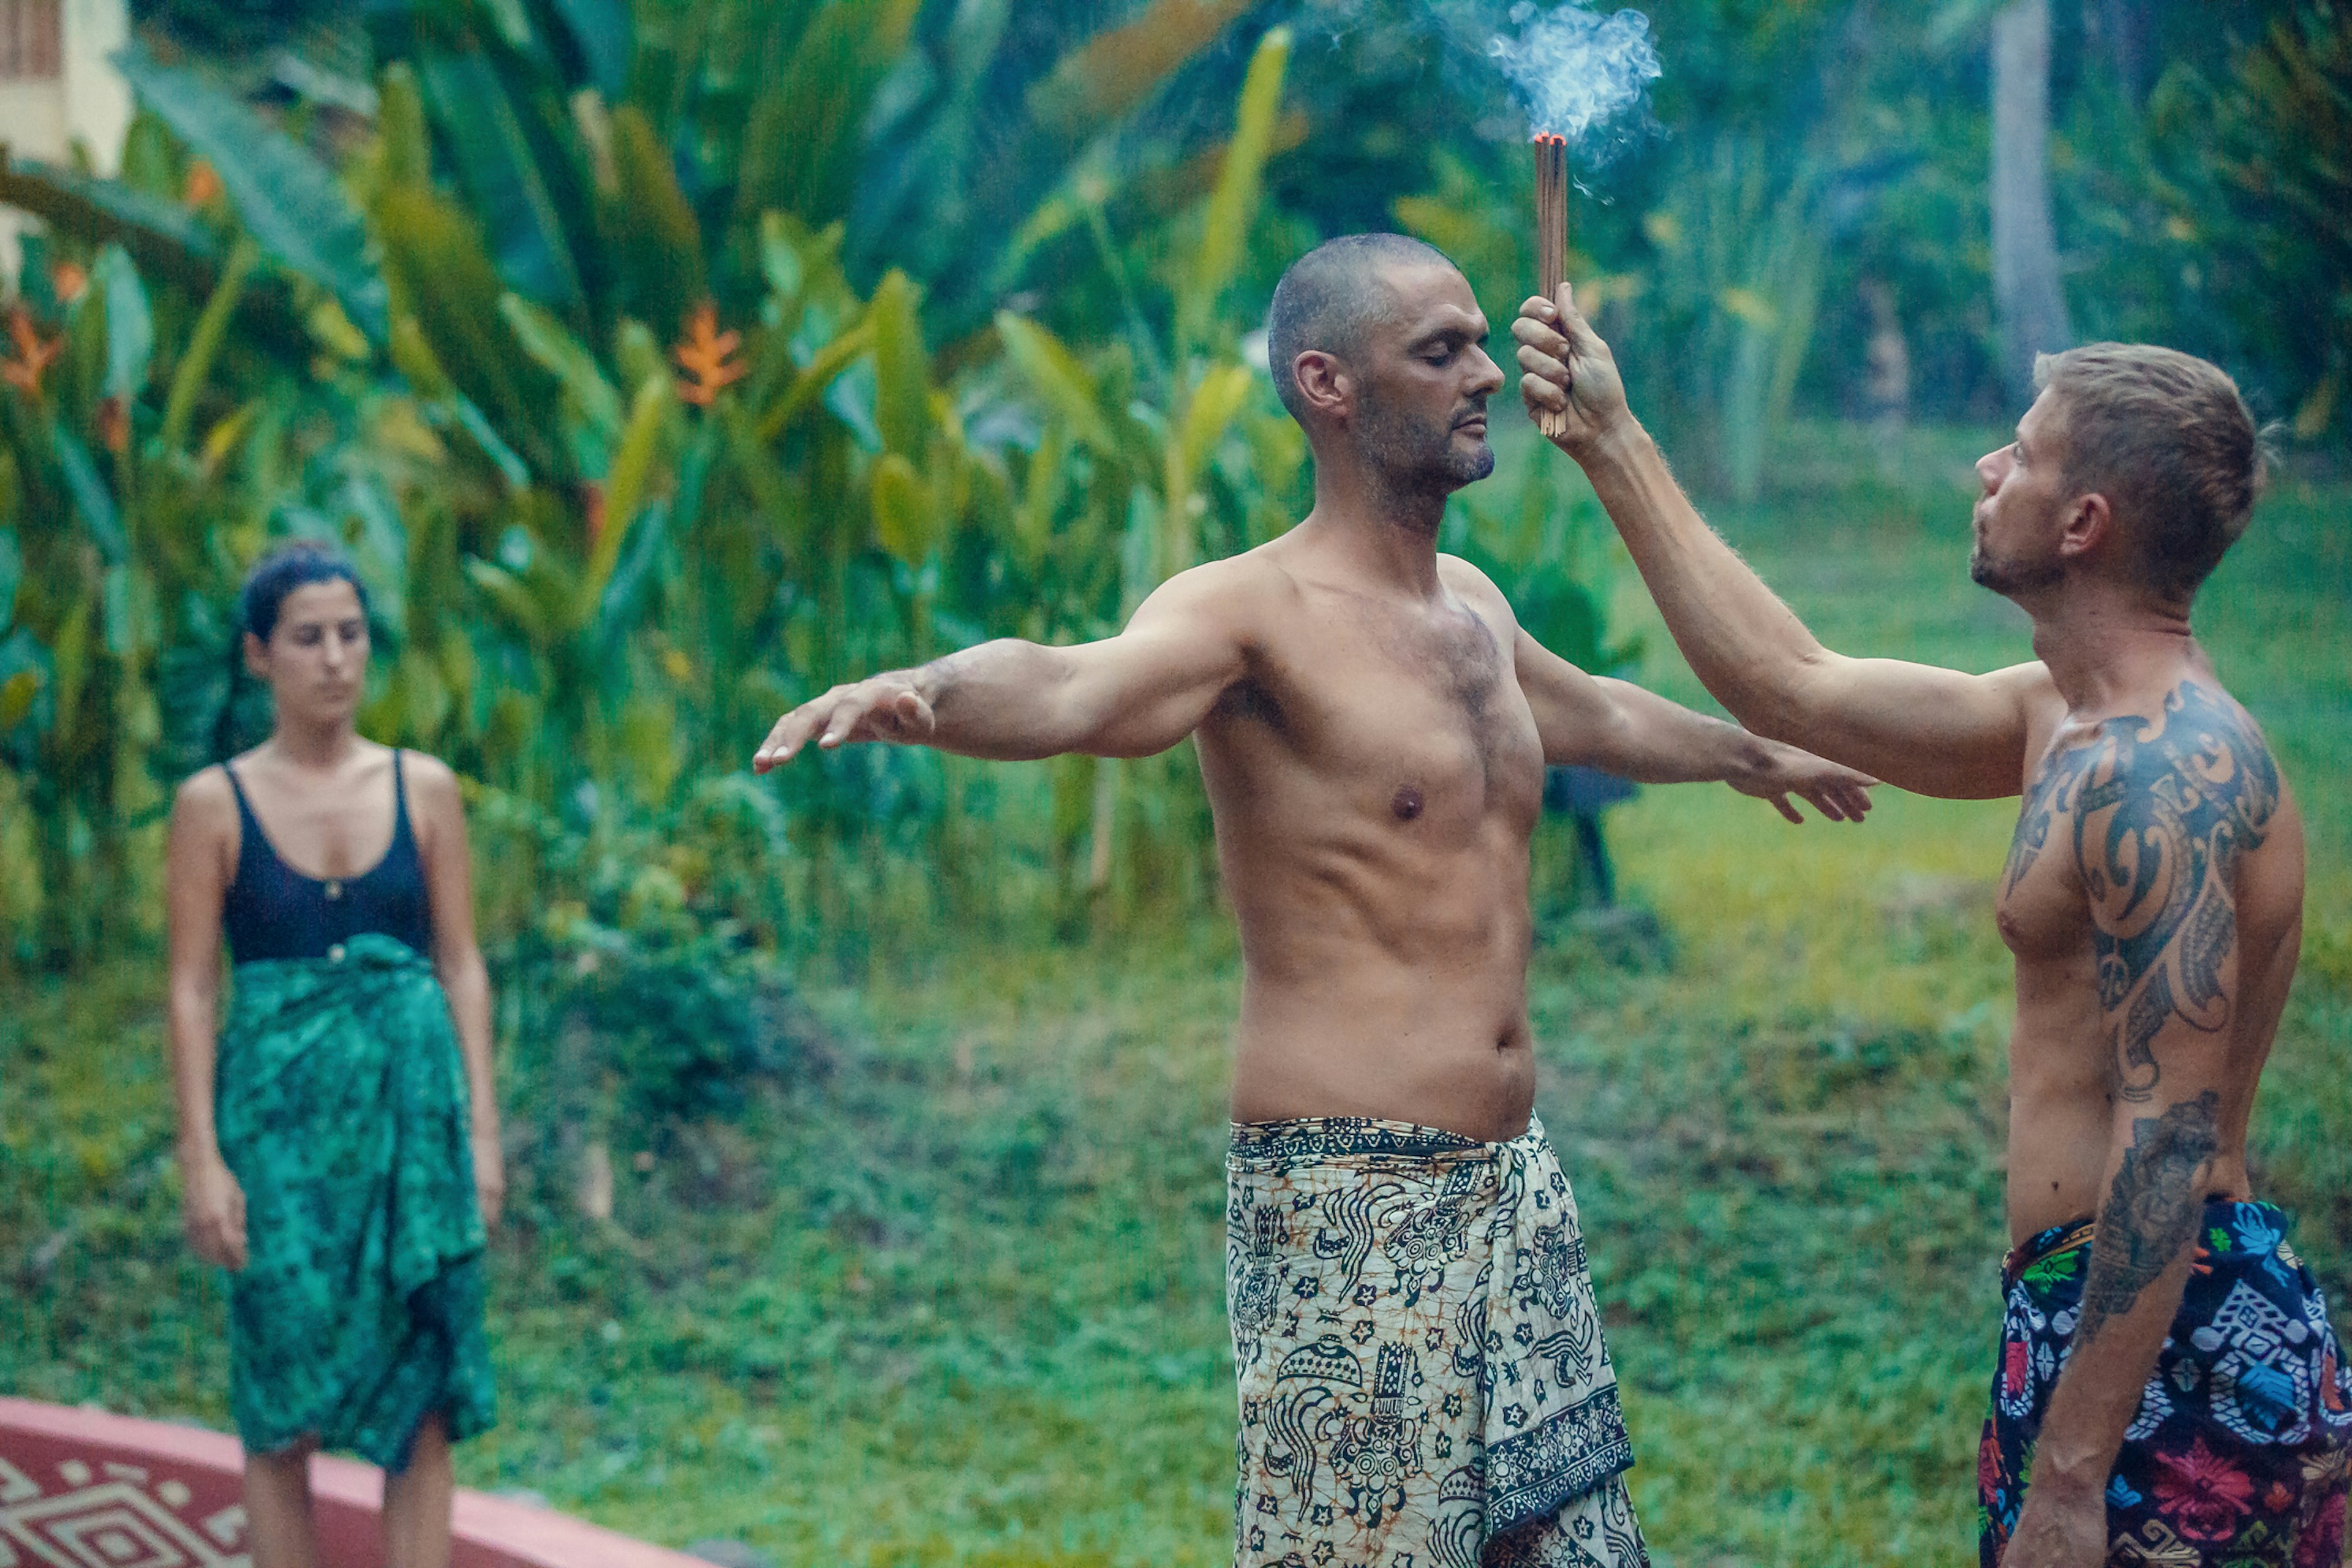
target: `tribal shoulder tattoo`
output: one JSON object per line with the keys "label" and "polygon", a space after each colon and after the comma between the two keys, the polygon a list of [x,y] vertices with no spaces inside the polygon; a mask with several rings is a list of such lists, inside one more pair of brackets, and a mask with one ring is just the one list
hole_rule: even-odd
{"label": "tribal shoulder tattoo", "polygon": [[2221,983],[2222,967],[2237,942],[2231,886],[2240,858],[2262,844],[2281,802],[2277,768],[2262,737],[2243,712],[2211,689],[2185,681],[2165,699],[2160,718],[2107,720],[2084,739],[2048,757],[2028,793],[2004,875],[2004,890],[2012,889],[2037,860],[2055,830],[2071,839],[2074,862],[2098,921],[2094,939],[2100,1001],[2112,1023],[2111,1066],[2119,1100],[2143,1104],[2151,1099],[2161,1072],[2151,1047],[2160,1030],[2176,1018],[2207,1033],[2227,1026],[2231,1002]]}
{"label": "tribal shoulder tattoo", "polygon": [[[2071,843],[2073,861],[2095,919],[2094,947],[2114,1095],[2124,1105],[2154,1100],[2162,1071],[2154,1043],[2175,1020],[2203,1033],[2219,1032],[2230,1022],[2232,1001],[2222,974],[2238,939],[2232,885],[2240,858],[2263,843],[2282,800],[2279,774],[2263,740],[2242,710],[2211,688],[2186,681],[2166,697],[2158,719],[2115,718],[2046,759],[2028,795],[2003,879],[2012,889],[2056,836]],[[2085,1345],[2107,1319],[2126,1314],[2195,1237],[2202,1205],[2198,1175],[2219,1147],[2220,1096],[2210,1089],[2133,1121],[2132,1134],[2098,1216],[2075,1343]]]}

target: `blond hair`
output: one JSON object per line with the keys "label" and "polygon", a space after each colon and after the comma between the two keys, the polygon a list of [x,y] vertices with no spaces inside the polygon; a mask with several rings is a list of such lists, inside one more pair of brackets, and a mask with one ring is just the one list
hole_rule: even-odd
{"label": "blond hair", "polygon": [[2147,584],[2169,597],[2190,596],[2243,531],[2265,482],[2267,464],[2261,434],[2232,379],[2214,364],[2187,353],[2151,345],[2101,342],[2036,357],[2035,385],[2056,394],[2068,484],[2079,492],[2104,494],[2132,542]]}

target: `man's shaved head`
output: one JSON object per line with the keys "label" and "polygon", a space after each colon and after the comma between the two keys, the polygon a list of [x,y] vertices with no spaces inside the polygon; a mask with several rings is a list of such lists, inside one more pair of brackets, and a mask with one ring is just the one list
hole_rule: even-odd
{"label": "man's shaved head", "polygon": [[1313,349],[1351,361],[1358,358],[1368,331],[1387,317],[1399,301],[1381,276],[1389,266],[1454,265],[1441,251],[1419,240],[1390,232],[1345,236],[1326,242],[1290,265],[1274,293],[1267,323],[1267,354],[1276,391],[1294,418],[1306,425],[1306,409],[1294,372],[1297,354]]}

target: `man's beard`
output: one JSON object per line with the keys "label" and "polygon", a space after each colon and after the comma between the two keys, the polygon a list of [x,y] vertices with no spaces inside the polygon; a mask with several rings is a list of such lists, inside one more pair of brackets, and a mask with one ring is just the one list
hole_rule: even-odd
{"label": "man's beard", "polygon": [[1392,410],[1367,389],[1360,400],[1353,429],[1356,446],[1386,490],[1393,496],[1443,497],[1490,475],[1496,463],[1492,448],[1484,442],[1465,451],[1454,440],[1456,425],[1465,416],[1460,411],[1445,423],[1432,422],[1410,412]]}
{"label": "man's beard", "polygon": [[2064,571],[2056,560],[2034,563],[1990,555],[1980,538],[1974,543],[1969,560],[1969,575],[1975,584],[2011,600],[2053,587],[2062,580]]}

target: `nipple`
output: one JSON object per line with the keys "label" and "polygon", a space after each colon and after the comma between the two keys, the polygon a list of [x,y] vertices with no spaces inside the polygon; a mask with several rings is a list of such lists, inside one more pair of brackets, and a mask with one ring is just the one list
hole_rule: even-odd
{"label": "nipple", "polygon": [[1407,784],[1400,787],[1391,800],[1391,811],[1400,821],[1411,822],[1418,818],[1424,809],[1424,797],[1418,787]]}

